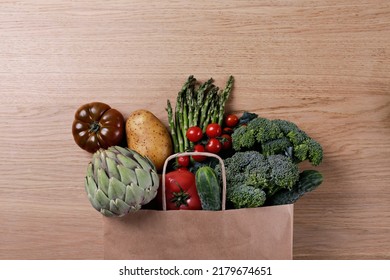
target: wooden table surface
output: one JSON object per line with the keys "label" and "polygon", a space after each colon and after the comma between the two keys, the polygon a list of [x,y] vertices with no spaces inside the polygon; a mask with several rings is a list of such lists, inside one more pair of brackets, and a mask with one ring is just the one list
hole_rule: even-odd
{"label": "wooden table surface", "polygon": [[103,259],[103,218],[89,204],[82,184],[91,155],[77,147],[72,138],[71,129],[74,113],[80,105],[93,101],[105,102],[116,108],[126,117],[136,109],[147,108],[167,124],[166,99],[173,99],[190,73],[202,82],[212,76],[222,87],[231,73],[237,80],[227,109],[233,112],[252,111],[269,118],[284,118],[295,122],[324,146],[325,160],[317,169],[323,172],[326,181],[319,189],[305,196],[295,204],[294,231],[294,259],[390,259],[390,3],[386,0],[335,0],[189,1],[18,1],[0,1],[0,155],[0,259]]}

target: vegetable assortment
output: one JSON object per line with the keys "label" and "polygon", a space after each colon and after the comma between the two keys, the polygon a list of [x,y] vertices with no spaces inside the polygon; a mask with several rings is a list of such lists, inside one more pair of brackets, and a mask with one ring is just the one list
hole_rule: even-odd
{"label": "vegetable assortment", "polygon": [[[85,188],[92,206],[106,216],[122,216],[140,209],[145,206],[161,209],[161,199],[165,199],[168,210],[202,210],[217,211],[222,209],[222,172],[220,163],[214,158],[195,154],[199,152],[207,152],[219,155],[224,162],[227,186],[226,193],[227,209],[247,208],[294,203],[306,193],[314,190],[323,182],[323,176],[318,170],[302,170],[297,166],[305,160],[317,167],[323,161],[323,150],[321,145],[295,124],[287,120],[265,118],[251,112],[244,112],[241,116],[224,110],[232,91],[234,79],[230,75],[223,90],[216,86],[211,78],[203,83],[199,83],[191,74],[178,93],[174,107],[168,98],[166,107],[168,127],[151,112],[143,109],[132,111],[126,121],[120,112],[101,102],[95,102],[83,105],[76,111],[72,131],[76,145],[93,154],[85,180]],[[159,177],[167,158],[173,154],[177,154],[175,162],[169,162],[164,179]],[[162,180],[166,183],[166,193],[157,196]],[[179,154],[187,151],[196,153],[191,156]],[[157,202],[158,206],[151,206]]]}

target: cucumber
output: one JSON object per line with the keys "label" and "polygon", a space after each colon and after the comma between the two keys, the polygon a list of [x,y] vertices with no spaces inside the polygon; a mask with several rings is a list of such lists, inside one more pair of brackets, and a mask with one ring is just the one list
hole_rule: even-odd
{"label": "cucumber", "polygon": [[306,193],[312,191],[318,187],[323,181],[323,177],[321,173],[315,170],[306,170],[300,173],[300,174],[298,183],[290,190],[284,190],[280,191],[270,198],[270,205],[276,205],[291,204],[295,202]]}
{"label": "cucumber", "polygon": [[203,166],[198,169],[195,174],[196,184],[197,191],[200,199],[203,210],[211,210],[215,211],[217,210],[221,210],[221,187],[219,181],[215,172],[211,167],[207,166]]}

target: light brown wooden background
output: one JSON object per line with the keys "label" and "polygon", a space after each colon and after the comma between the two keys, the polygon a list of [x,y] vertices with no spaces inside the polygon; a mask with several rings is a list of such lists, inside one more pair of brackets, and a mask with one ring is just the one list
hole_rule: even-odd
{"label": "light brown wooden background", "polygon": [[202,1],[10,1],[0,1],[0,227],[0,259],[99,259],[103,258],[102,218],[90,205],[84,192],[83,181],[90,155],[76,146],[71,135],[71,126],[74,112],[80,105],[93,101],[105,102],[118,109],[127,117],[134,109],[147,108],[166,123],[165,103],[168,98],[173,99],[189,74],[202,81],[212,77],[222,87],[230,73],[237,79],[228,109],[235,112],[253,111],[270,118],[284,118],[295,122],[324,145],[325,161],[318,169],[324,173],[325,183],[316,191],[305,196],[295,205],[294,242],[294,259],[390,259],[390,4],[388,0]]}

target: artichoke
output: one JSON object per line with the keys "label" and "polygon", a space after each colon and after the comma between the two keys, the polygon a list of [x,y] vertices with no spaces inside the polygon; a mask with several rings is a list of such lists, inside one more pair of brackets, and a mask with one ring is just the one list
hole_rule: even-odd
{"label": "artichoke", "polygon": [[92,161],[89,163],[85,180],[85,188],[92,206],[106,216],[122,216],[140,209],[142,205],[149,203],[156,195],[159,184],[159,178],[155,166],[149,159],[130,149],[117,146],[111,146],[107,150],[101,149],[93,154]]}

